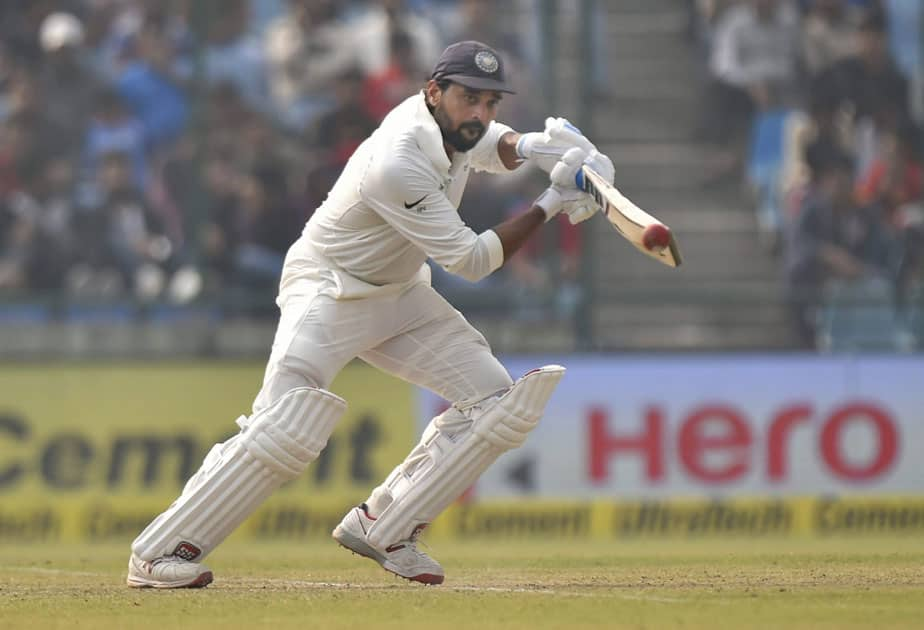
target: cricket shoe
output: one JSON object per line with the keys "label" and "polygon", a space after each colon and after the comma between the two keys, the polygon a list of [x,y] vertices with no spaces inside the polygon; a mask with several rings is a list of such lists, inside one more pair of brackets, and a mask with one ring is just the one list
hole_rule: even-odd
{"label": "cricket shoe", "polygon": [[196,588],[205,587],[213,581],[213,573],[204,565],[184,560],[174,556],[164,556],[151,561],[144,561],[133,553],[129,559],[127,583],[130,587],[139,588]]}
{"label": "cricket shoe", "polygon": [[440,584],[444,581],[444,572],[440,564],[417,547],[417,540],[425,525],[418,526],[408,539],[398,541],[381,550],[370,545],[367,541],[367,532],[375,519],[369,516],[366,504],[362,504],[358,507],[351,509],[332,533],[333,538],[346,548],[360,555],[376,561],[386,570],[406,579],[431,585]]}

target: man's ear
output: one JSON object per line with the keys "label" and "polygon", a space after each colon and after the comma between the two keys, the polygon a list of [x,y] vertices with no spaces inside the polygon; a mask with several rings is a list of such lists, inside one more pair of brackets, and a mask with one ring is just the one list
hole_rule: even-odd
{"label": "man's ear", "polygon": [[425,89],[425,95],[428,105],[435,107],[439,105],[442,96],[442,92],[436,80],[431,79],[428,82]]}

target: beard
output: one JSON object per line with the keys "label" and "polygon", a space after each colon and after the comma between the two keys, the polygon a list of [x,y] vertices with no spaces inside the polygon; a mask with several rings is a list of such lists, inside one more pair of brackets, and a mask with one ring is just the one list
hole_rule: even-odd
{"label": "beard", "polygon": [[439,126],[444,142],[457,151],[464,153],[472,149],[480,140],[486,131],[486,127],[481,122],[474,120],[462,123],[456,129],[452,130],[450,128],[452,124],[447,114],[439,107],[433,109],[433,115]]}

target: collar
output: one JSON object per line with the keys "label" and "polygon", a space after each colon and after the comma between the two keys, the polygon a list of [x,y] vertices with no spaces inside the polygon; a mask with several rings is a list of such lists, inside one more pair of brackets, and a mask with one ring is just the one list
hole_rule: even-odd
{"label": "collar", "polygon": [[422,91],[408,99],[417,103],[414,115],[414,133],[419,147],[440,173],[447,175],[451,166],[451,162],[445,151],[442,134],[438,125],[427,107],[424,92]]}

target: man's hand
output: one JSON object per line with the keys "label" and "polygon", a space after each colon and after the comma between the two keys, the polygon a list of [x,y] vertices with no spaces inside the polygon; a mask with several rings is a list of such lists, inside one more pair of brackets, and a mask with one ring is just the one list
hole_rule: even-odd
{"label": "man's hand", "polygon": [[[599,152],[595,146],[573,126],[564,119],[558,119],[566,124],[554,124],[550,126],[547,121],[546,133],[555,144],[564,144],[582,149],[586,153],[583,163],[589,166],[610,183],[615,183],[615,169],[609,157]],[[582,188],[582,182],[578,182]]]}
{"label": "man's hand", "polygon": [[545,211],[547,221],[560,212],[566,212],[572,224],[577,224],[591,217],[599,208],[595,200],[590,195],[583,191],[583,173],[581,169],[587,157],[587,152],[577,147],[567,150],[553,168],[550,175],[551,185],[534,203]]}
{"label": "man's hand", "polygon": [[533,132],[522,134],[516,145],[517,156],[522,160],[530,160],[546,172],[550,172],[568,149],[575,147],[583,148],[587,153],[596,149],[590,141],[582,135],[579,129],[563,118],[550,118],[546,119],[545,131],[541,132]]}
{"label": "man's hand", "polygon": [[[580,148],[585,154],[583,163],[591,167],[606,180],[612,183],[615,181],[615,170],[609,157],[599,152],[594,144],[581,133],[579,129],[563,118],[547,118],[545,131],[522,134],[516,145],[516,153],[519,159],[532,161],[545,171],[551,173],[567,151],[573,148]],[[583,187],[580,181],[578,187]]]}

